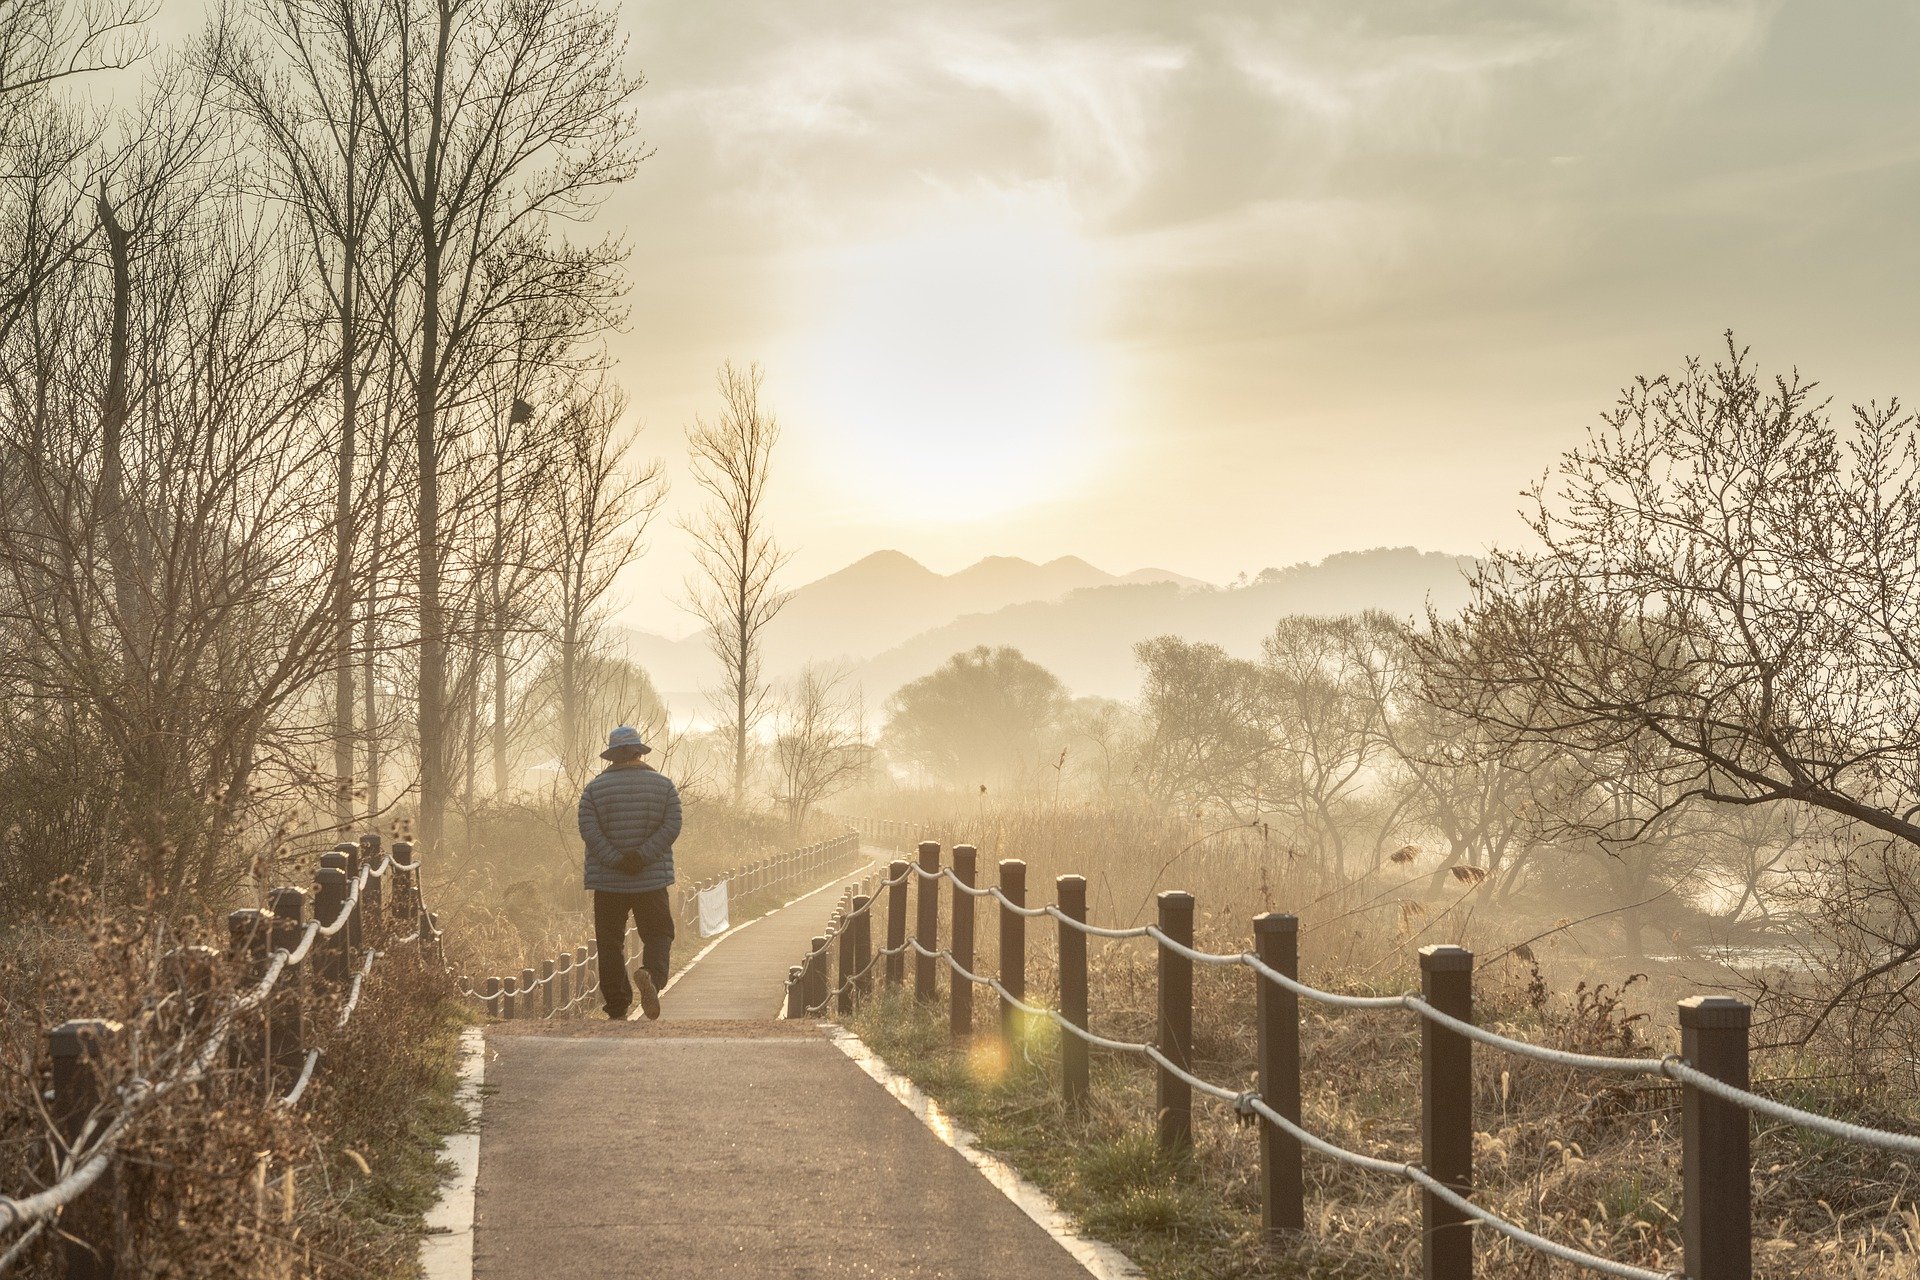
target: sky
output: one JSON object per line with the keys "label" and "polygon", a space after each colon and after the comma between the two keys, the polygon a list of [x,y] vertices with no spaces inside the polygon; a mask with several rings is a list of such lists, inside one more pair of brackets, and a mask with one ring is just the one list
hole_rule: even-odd
{"label": "sky", "polygon": [[1637,374],[1671,370],[1733,329],[1767,369],[1798,365],[1841,403],[1919,392],[1920,190],[1920,7],[1907,0],[1515,0],[1017,0],[624,1],[642,132],[655,153],[597,219],[632,245],[631,321],[610,345],[640,443],[680,480],[643,558],[621,579],[625,623],[680,634],[693,626],[677,604],[687,567],[684,427],[716,404],[713,373],[723,359],[763,364],[766,400],[783,423],[773,513],[795,586],[886,546],[948,572],[985,555],[1082,556],[1114,571],[1157,566],[1212,580],[1378,544],[1467,553],[1520,538],[1519,496]]}

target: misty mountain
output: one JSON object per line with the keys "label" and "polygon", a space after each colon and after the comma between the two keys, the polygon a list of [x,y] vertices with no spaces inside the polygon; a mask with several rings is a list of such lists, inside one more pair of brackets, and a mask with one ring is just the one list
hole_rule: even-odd
{"label": "misty mountain", "polygon": [[[1375,608],[1409,618],[1432,606],[1449,613],[1463,604],[1473,557],[1383,547],[1264,572],[1246,584],[1227,589],[1156,569],[1115,576],[1072,556],[1040,564],[1012,557],[991,557],[952,575],[939,575],[898,551],[882,551],[797,590],[771,629],[766,670],[774,680],[786,679],[810,661],[841,661],[853,668],[871,706],[960,651],[979,645],[1011,645],[1054,672],[1076,693],[1131,698],[1139,684],[1131,646],[1164,633],[1219,644],[1234,654],[1252,656],[1279,617],[1294,614],[1340,614]],[[647,669],[657,686],[680,709],[691,710],[696,692],[713,682],[712,660],[701,636],[677,641],[635,629],[620,634],[629,657]]]}
{"label": "misty mountain", "polygon": [[1137,693],[1139,679],[1131,648],[1138,641],[1169,634],[1217,644],[1239,656],[1256,656],[1262,639],[1282,616],[1348,613],[1377,608],[1399,617],[1414,617],[1429,605],[1446,614],[1464,605],[1474,557],[1420,552],[1412,547],[1332,555],[1322,562],[1266,571],[1244,586],[1229,588],[1162,583],[1121,584],[1076,590],[1060,600],[1018,603],[988,614],[963,617],[916,636],[867,663],[860,672],[870,702],[877,703],[901,685],[934,669],[953,654],[980,645],[1010,645],[1059,676],[1075,694],[1130,698]]}
{"label": "misty mountain", "polygon": [[[885,651],[967,615],[995,612],[1011,605],[1054,600],[1080,590],[1137,584],[1207,585],[1168,571],[1145,568],[1122,576],[1108,573],[1076,557],[1062,557],[1039,565],[1018,557],[991,556],[951,575],[940,575],[899,551],[880,551],[796,590],[768,630],[766,668],[774,679],[786,678],[811,661],[839,661],[856,668]],[[629,658],[645,667],[661,691],[685,694],[713,682],[712,658],[701,636],[677,640],[634,629],[621,629],[620,636]]]}

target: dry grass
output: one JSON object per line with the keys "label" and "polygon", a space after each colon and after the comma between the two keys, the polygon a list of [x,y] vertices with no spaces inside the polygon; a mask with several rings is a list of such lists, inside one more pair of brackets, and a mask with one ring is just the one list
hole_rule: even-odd
{"label": "dry grass", "polygon": [[[1048,1023],[1029,1029],[1010,1063],[988,1049],[957,1050],[947,1042],[944,1017],[886,1000],[855,1017],[862,1035],[1055,1196],[1092,1232],[1126,1249],[1158,1280],[1268,1276],[1415,1277],[1419,1270],[1418,1199],[1404,1184],[1308,1156],[1308,1231],[1280,1252],[1263,1248],[1258,1229],[1258,1142],[1229,1113],[1197,1098],[1194,1158],[1173,1161],[1152,1150],[1153,1074],[1133,1060],[1096,1052],[1095,1104],[1086,1118],[1065,1115],[1055,1096],[1057,1033]],[[1198,944],[1222,952],[1248,948],[1252,914],[1286,904],[1302,917],[1303,973],[1319,986],[1357,993],[1397,992],[1417,987],[1417,945],[1460,940],[1489,955],[1504,948],[1484,916],[1471,936],[1447,936],[1464,918],[1443,894],[1411,911],[1358,909],[1379,892],[1378,882],[1331,886],[1245,830],[1214,834],[1145,814],[1035,809],[960,817],[954,838],[979,844],[982,864],[1017,853],[1029,864],[1030,903],[1051,901],[1054,874],[1085,874],[1096,922],[1126,925],[1150,918],[1154,890],[1182,887],[1199,898]],[[1475,1051],[1476,1199],[1512,1220],[1577,1248],[1651,1268],[1680,1267],[1678,1090],[1661,1082],[1596,1078],[1482,1049]],[[1758,1276],[1901,1280],[1920,1275],[1911,1171],[1903,1161],[1768,1124],[1754,1138]],[[1304,1110],[1310,1129],[1353,1151],[1396,1159],[1418,1158],[1419,1032],[1411,1014],[1330,1012],[1309,1004],[1303,1012]],[[1477,1019],[1525,1040],[1578,1051],[1652,1055],[1678,1048],[1669,1029],[1646,1018],[1637,980],[1554,991],[1531,960],[1511,955],[1478,975]],[[1201,1075],[1234,1089],[1252,1087],[1255,1064],[1253,975],[1201,965],[1196,976],[1196,1057]],[[1150,943],[1091,941],[1091,1020],[1096,1031],[1126,1039],[1152,1039],[1156,973]],[[1917,1119],[1910,1100],[1862,1097],[1860,1065],[1802,1055],[1756,1057],[1756,1080],[1791,1078],[1796,1103],[1902,1128]],[[1517,1280],[1583,1274],[1480,1231],[1480,1274]],[[1029,997],[1051,1004],[1057,991],[1053,922],[1028,923]],[[997,910],[984,905],[976,927],[980,969],[996,971]],[[993,999],[976,996],[976,1044],[992,1044]]]}
{"label": "dry grass", "polygon": [[[424,887],[431,906],[441,914],[454,968],[468,975],[511,975],[591,938],[591,898],[581,885],[581,843],[574,826],[574,796],[546,800],[494,805],[477,811],[448,844],[458,852],[427,860]],[[722,802],[687,797],[683,832],[675,847],[676,874],[682,884],[718,876],[738,866],[824,838],[842,829],[816,820],[802,834],[763,814],[738,812]]]}
{"label": "dry grass", "polygon": [[[269,1099],[291,1083],[287,1075],[228,1060],[202,1083],[181,1090],[143,1115],[124,1137],[109,1196],[123,1275],[139,1277],[396,1277],[413,1275],[422,1214],[437,1195],[439,1138],[462,1121],[452,1097],[461,1011],[450,1002],[446,977],[398,950],[378,962],[355,1015],[343,1031],[332,1031],[337,998],[310,991],[306,1019],[327,1051],[301,1107],[280,1109]],[[163,1078],[180,1057],[169,1046],[199,1042],[202,1031],[184,1023],[160,957],[171,947],[208,939],[193,921],[87,917],[84,902],[70,902],[44,924],[8,934],[0,974],[0,1185],[15,1193],[43,1186],[51,1170],[46,1119],[35,1100],[50,1083],[45,1031],[72,1016],[105,1017],[122,1023],[123,1036],[102,1062],[107,1079]],[[54,1275],[48,1232],[22,1260],[20,1275]],[[238,969],[223,965],[216,981],[223,990],[242,979]],[[243,1022],[238,1040],[258,1034]]]}

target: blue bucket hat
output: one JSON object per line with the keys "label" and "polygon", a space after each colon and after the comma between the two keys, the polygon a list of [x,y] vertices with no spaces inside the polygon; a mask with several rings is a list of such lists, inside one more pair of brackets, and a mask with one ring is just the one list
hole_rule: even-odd
{"label": "blue bucket hat", "polygon": [[609,735],[607,747],[600,755],[603,760],[611,761],[649,753],[652,749],[643,739],[638,730],[630,726],[623,725],[614,729]]}

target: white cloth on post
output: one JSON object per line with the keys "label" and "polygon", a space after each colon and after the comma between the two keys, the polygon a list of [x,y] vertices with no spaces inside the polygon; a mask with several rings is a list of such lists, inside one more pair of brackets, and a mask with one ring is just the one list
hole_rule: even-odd
{"label": "white cloth on post", "polygon": [[699,932],[702,937],[713,937],[730,929],[728,905],[728,881],[721,882],[698,893],[696,899]]}

